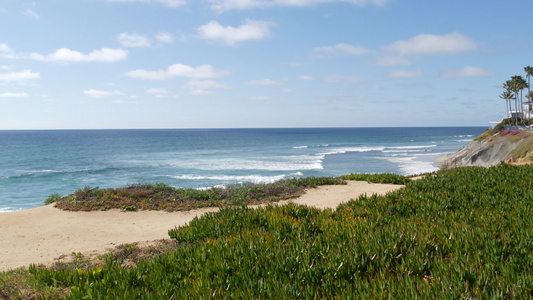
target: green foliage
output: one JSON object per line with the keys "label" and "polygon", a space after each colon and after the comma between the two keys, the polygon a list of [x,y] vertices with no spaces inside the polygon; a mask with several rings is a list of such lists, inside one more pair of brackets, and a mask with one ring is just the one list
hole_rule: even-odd
{"label": "green foliage", "polygon": [[395,184],[404,185],[412,181],[410,178],[392,173],[370,174],[359,174],[351,173],[353,174],[341,176],[342,179],[350,180],[365,181],[372,183],[380,183]]}
{"label": "green foliage", "polygon": [[502,128],[497,130],[499,131],[493,131],[496,130],[496,127],[500,126],[501,123],[500,123],[493,129],[488,129],[485,131],[480,135],[475,138],[474,137],[474,141],[483,141],[492,136],[494,132],[496,133],[502,130],[503,130],[503,125],[500,127]]}
{"label": "green foliage", "polygon": [[514,125],[514,118],[506,118],[508,119],[504,119],[492,129],[492,135],[496,134],[505,129],[505,126],[512,125]]}
{"label": "green foliage", "polygon": [[531,156],[531,152],[533,149],[533,134],[527,133],[523,132],[525,133],[521,133],[523,140],[519,142],[521,143],[508,155],[508,158],[510,158],[514,160],[528,157],[529,159],[533,158]]}
{"label": "green foliage", "polygon": [[30,273],[27,268],[20,268],[3,272],[0,272],[0,299],[10,300],[27,299],[37,299],[36,295],[40,295],[40,299],[63,299],[66,297],[65,288],[60,286],[47,285],[40,281],[32,275]]}
{"label": "green foliage", "polygon": [[224,188],[214,188],[205,190],[189,189],[179,189],[163,183],[141,185],[141,184],[115,189],[100,189],[87,186],[82,189],[77,189],[74,194],[57,201],[56,207],[64,210],[83,211],[121,209],[126,211],[145,210],[164,210],[168,211],[185,210],[203,207],[240,205],[245,204],[256,204],[293,198],[302,194],[305,189],[322,185],[346,184],[343,179],[327,177],[312,177],[299,179],[289,179],[267,184],[243,184],[231,186]]}
{"label": "green foliage", "polygon": [[70,299],[196,299],[217,298],[290,299],[343,298],[380,299],[387,298],[410,299],[454,299],[533,298],[533,166],[513,166],[503,164],[490,168],[463,168],[441,171],[411,183],[402,189],[384,196],[365,196],[341,205],[335,210],[321,210],[293,204],[255,209],[228,207],[192,220],[189,225],[170,230],[169,234],[180,246],[165,254],[136,262],[135,267],[125,268],[121,259],[107,258],[105,265],[65,270],[30,268],[31,273],[45,284],[70,288]]}
{"label": "green foliage", "polygon": [[56,193],[53,194],[49,195],[44,202],[44,205],[48,205],[53,203],[57,201],[63,197],[60,194]]}

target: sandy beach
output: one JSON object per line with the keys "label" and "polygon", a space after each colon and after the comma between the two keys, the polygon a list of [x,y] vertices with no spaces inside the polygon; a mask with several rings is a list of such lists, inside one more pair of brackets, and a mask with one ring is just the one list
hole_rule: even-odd
{"label": "sandy beach", "polygon": [[[70,212],[57,209],[50,205],[26,210],[0,214],[0,226],[1,230],[0,247],[0,272],[19,267],[26,267],[30,264],[42,264],[49,265],[60,259],[68,259],[74,253],[80,253],[86,256],[91,256],[104,253],[116,246],[127,243],[155,241],[168,238],[168,230],[178,226],[185,225],[195,217],[210,212],[218,211],[218,208],[210,208],[181,212],[144,211],[132,212],[124,212],[117,210],[90,212]],[[309,190],[301,197],[291,200],[292,202],[322,208],[335,208],[341,203],[357,198],[360,194],[383,194],[401,188],[401,185],[381,184],[371,184],[366,182],[350,181],[348,185],[330,186],[322,186]]]}

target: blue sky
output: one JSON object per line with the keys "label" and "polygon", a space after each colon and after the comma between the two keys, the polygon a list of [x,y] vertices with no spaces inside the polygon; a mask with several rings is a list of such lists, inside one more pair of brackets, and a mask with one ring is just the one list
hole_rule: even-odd
{"label": "blue sky", "polygon": [[0,129],[199,128],[424,126],[484,126],[505,116],[505,102],[499,98],[503,83],[513,75],[525,75],[522,68],[533,64],[533,24],[528,20],[533,4],[532,0],[451,0],[443,1],[421,0],[45,0],[37,1],[3,0],[0,4]]}

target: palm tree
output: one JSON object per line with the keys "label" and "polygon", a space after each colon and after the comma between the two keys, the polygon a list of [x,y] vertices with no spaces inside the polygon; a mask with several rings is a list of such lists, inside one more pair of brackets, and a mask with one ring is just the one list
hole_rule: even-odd
{"label": "palm tree", "polygon": [[524,68],[524,72],[525,71],[527,76],[528,92],[529,93],[531,92],[530,87],[530,78],[533,74],[533,68],[532,66],[528,66]]}
{"label": "palm tree", "polygon": [[[514,75],[516,76],[512,76],[511,80],[507,81],[506,84],[515,95],[515,108],[517,113],[519,112],[518,107],[518,100],[520,100],[520,112],[522,112],[522,99],[521,95],[521,91],[528,86],[527,82],[525,80],[522,76],[518,75]],[[518,121],[515,117],[515,125],[518,125]]]}
{"label": "palm tree", "polygon": [[513,97],[513,95],[511,91],[507,88],[505,84],[504,83],[504,88],[506,89],[499,97],[505,100],[506,102],[507,118],[509,118],[509,113],[511,110],[511,103],[510,101]]}
{"label": "palm tree", "polygon": [[509,100],[514,99],[515,101],[515,106],[514,115],[513,117],[512,106],[511,100],[509,106],[510,109],[509,109],[511,116],[512,121],[513,119],[512,125],[516,125],[517,121],[516,119],[517,107],[516,94],[511,93],[514,92],[514,84],[512,80],[507,80],[503,86],[512,96]]}
{"label": "palm tree", "polygon": [[531,103],[533,99],[527,96],[531,94],[530,85],[530,79],[533,74],[533,68],[532,66],[528,66],[524,68],[524,70],[526,73],[527,77],[527,81],[528,95],[525,97],[529,99],[528,112],[528,120],[532,119],[531,118],[531,110],[532,108]]}
{"label": "palm tree", "polygon": [[533,95],[533,91],[529,91],[526,95],[525,97],[529,99],[528,108],[528,119],[530,125],[531,123],[531,115],[532,107]]}

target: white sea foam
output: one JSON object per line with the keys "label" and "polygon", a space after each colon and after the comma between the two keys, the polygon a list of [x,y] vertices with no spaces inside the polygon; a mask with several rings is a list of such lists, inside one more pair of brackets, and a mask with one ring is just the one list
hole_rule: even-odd
{"label": "white sea foam", "polygon": [[402,146],[386,147],[388,149],[418,149],[433,148],[438,146],[433,144],[431,145],[427,145],[409,146]]}
{"label": "white sea foam", "polygon": [[226,181],[235,182],[266,183],[272,183],[277,181],[282,180],[288,177],[300,177],[304,175],[302,172],[296,172],[286,175],[277,175],[273,176],[257,175],[245,175],[241,176],[235,175],[214,175],[210,176],[194,175],[190,174],[173,176],[167,176],[175,179],[186,180],[203,180]]}
{"label": "white sea foam", "polygon": [[380,146],[378,147],[345,147],[335,148],[327,152],[323,153],[320,154],[325,155],[343,154],[351,152],[366,152],[377,151],[381,151],[385,150],[385,147]]}
{"label": "white sea foam", "polygon": [[197,175],[179,175],[177,176],[168,176],[171,178],[185,180],[207,180],[222,181],[239,182],[262,183],[272,183],[286,178],[286,175],[269,176],[255,175],[236,176],[226,175],[205,176]]}
{"label": "white sea foam", "polygon": [[386,153],[419,153],[428,151],[426,150],[416,150],[413,149],[409,150],[384,150],[381,152]]}
{"label": "white sea foam", "polygon": [[292,148],[295,149],[302,149],[315,148],[319,148],[328,147],[331,145],[327,144],[322,144],[320,145],[303,146],[296,146]]}
{"label": "white sea foam", "polygon": [[30,174],[35,173],[60,173],[63,171],[56,170],[52,170],[46,169],[44,170],[37,170],[29,172]]}
{"label": "white sea foam", "polygon": [[383,157],[388,161],[397,165],[403,175],[413,175],[437,171],[439,169],[430,161],[417,160],[418,156],[391,156],[389,157]]}
{"label": "white sea foam", "polygon": [[4,208],[0,208],[0,213],[5,213],[17,211],[22,210],[21,208],[5,207]]}
{"label": "white sea foam", "polygon": [[323,169],[322,162],[325,156],[321,155],[294,155],[296,156],[291,156],[244,158],[203,159],[198,159],[186,161],[175,161],[170,164],[173,167],[178,167],[184,169],[211,170],[217,171],[222,170],[250,170],[273,171],[287,171],[310,170],[319,170]]}

